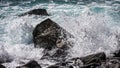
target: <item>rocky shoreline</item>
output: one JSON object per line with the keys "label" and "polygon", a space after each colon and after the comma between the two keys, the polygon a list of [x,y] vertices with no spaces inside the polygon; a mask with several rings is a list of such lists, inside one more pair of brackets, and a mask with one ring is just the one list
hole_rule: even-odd
{"label": "rocky shoreline", "polygon": [[[70,59],[66,59],[65,61],[59,62],[54,65],[49,66],[46,68],[120,68],[120,56],[116,56],[114,53],[114,56],[110,57],[106,57],[105,53],[104,52],[100,52],[100,53],[93,54],[83,57],[77,57]],[[41,65],[36,62],[37,61],[32,60],[26,64],[22,66],[21,66],[15,68],[43,68],[40,66]],[[120,50],[119,53],[117,52],[116,54],[120,54]]]}
{"label": "rocky shoreline", "polygon": [[[77,57],[69,59],[66,59],[66,57],[68,54],[68,50],[74,46],[74,43],[70,41],[67,40],[70,38],[74,38],[74,36],[61,27],[56,23],[50,19],[49,18],[45,20],[36,26],[33,32],[33,37],[34,47],[37,48],[44,48],[43,54],[44,52],[43,58],[42,56],[41,60],[43,59],[52,58],[56,61],[59,62],[53,65],[48,66],[47,68],[120,68],[120,50],[115,51],[113,54],[113,56],[107,57],[105,53],[103,52],[98,53],[89,55],[84,57]],[[19,16],[23,16],[28,14],[29,15],[42,15],[49,16],[49,15],[45,9],[34,9],[36,10],[29,11]],[[42,68],[40,63],[36,62],[38,61],[32,60],[22,66],[15,67],[18,68]],[[7,61],[3,61],[5,62],[1,62],[0,68],[4,68],[6,67],[2,65],[2,63],[6,63]],[[65,60],[61,61],[60,60],[62,59],[61,58]],[[9,58],[5,59],[7,60]],[[57,59],[54,59],[55,58]]]}

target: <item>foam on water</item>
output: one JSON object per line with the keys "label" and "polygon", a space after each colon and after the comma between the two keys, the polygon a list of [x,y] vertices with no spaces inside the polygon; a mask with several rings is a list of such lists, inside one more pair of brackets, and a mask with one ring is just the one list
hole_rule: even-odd
{"label": "foam on water", "polygon": [[[104,4],[100,4],[92,3],[87,5],[69,4],[56,4],[53,0],[49,0],[52,1],[54,2],[51,3],[44,3],[36,4],[31,7],[32,6],[27,5],[23,7],[23,5],[15,6],[8,6],[0,8],[0,33],[0,44],[2,49],[0,50],[0,54],[4,56],[9,56],[9,57],[14,60],[10,63],[4,63],[4,65],[8,68],[14,68],[17,66],[27,62],[33,59],[37,61],[44,66],[48,64],[49,65],[54,64],[54,62],[48,60],[44,60],[44,62],[40,62],[42,61],[38,60],[42,57],[43,53],[42,54],[43,49],[41,48],[34,48],[34,46],[32,40],[32,32],[36,25],[42,21],[48,18],[52,19],[54,21],[60,25],[62,27],[75,36],[76,37],[68,40],[75,42],[74,43],[76,44],[68,51],[70,51],[69,54],[71,57],[79,57],[87,55],[94,53],[100,52],[104,52],[108,55],[110,55],[111,52],[115,51],[118,47],[118,42],[119,38],[115,36],[119,36],[120,32],[120,26],[119,22],[120,18],[118,14],[119,14],[119,10],[118,12],[119,7],[115,8],[113,7],[117,5],[111,5],[107,3],[109,5]],[[17,15],[36,8],[45,8],[51,16],[46,17],[44,16],[34,16],[36,15],[19,17]],[[34,2],[35,1],[31,1],[28,3],[27,1],[27,4]],[[68,2],[70,0],[65,0],[65,2]],[[116,12],[116,16],[115,14]]]}

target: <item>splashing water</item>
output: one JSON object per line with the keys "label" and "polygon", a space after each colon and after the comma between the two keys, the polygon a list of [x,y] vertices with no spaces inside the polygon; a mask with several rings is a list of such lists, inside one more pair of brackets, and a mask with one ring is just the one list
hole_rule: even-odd
{"label": "splashing water", "polygon": [[[21,65],[22,62],[26,62],[33,59],[41,63],[39,59],[42,57],[43,53],[42,54],[43,49],[41,48],[34,48],[34,46],[32,40],[32,32],[36,25],[42,21],[48,18],[52,19],[54,21],[60,25],[62,27],[75,36],[75,38],[73,39],[68,39],[76,43],[75,44],[74,47],[69,50],[69,55],[72,57],[79,57],[87,55],[98,52],[104,52],[109,56],[111,52],[115,51],[119,46],[118,39],[120,39],[115,37],[120,35],[120,30],[120,5],[120,1],[118,0],[105,0],[107,1],[101,0],[53,0],[30,0],[32,1],[26,0],[22,1],[22,0],[15,1],[11,0],[0,0],[1,1],[0,6],[0,44],[2,49],[0,50],[0,54],[4,56],[9,56],[14,60],[10,63],[4,63],[5,66],[9,68],[14,68],[19,65]],[[34,16],[36,15],[19,17],[17,15],[28,11],[37,8],[45,8],[51,16],[45,17],[47,16]],[[53,62],[46,60],[42,63],[49,64],[51,64],[55,62]]]}

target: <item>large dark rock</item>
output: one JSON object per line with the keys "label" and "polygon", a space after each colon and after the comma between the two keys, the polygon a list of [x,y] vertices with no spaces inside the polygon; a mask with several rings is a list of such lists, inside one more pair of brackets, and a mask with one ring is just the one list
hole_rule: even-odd
{"label": "large dark rock", "polygon": [[80,58],[83,63],[86,64],[97,63],[102,64],[100,63],[106,61],[106,56],[104,52],[99,53],[90,55],[89,55],[85,57]]}
{"label": "large dark rock", "polygon": [[18,16],[32,15],[41,15],[48,16],[49,15],[46,10],[47,9],[36,9],[32,10]]}
{"label": "large dark rock", "polygon": [[0,68],[6,68],[6,67],[0,64]]}
{"label": "large dark rock", "polygon": [[103,52],[100,53],[92,54],[85,57],[76,57],[71,59],[67,59],[64,61],[58,63],[54,65],[49,66],[48,68],[120,68],[120,58],[118,57],[111,57],[113,56],[106,57],[105,53]]}
{"label": "large dark rock", "polygon": [[57,63],[57,64],[46,67],[49,68],[75,68],[71,65],[66,64],[68,63]]}
{"label": "large dark rock", "polygon": [[66,40],[71,37],[73,36],[65,30],[56,23],[54,22],[50,19],[46,19],[46,20],[42,22],[36,26],[33,32],[33,39],[35,46],[36,47],[40,47],[48,49],[54,48],[53,47],[64,48],[68,45],[66,44],[71,45],[68,43],[71,43]]}
{"label": "large dark rock", "polygon": [[72,46],[72,43],[67,40],[72,37],[73,37],[71,34],[61,27],[56,23],[54,22],[50,19],[47,19],[45,20],[36,26],[33,32],[33,42],[34,40],[35,47],[45,48],[45,51],[44,52],[48,55],[51,55],[47,53],[49,49],[49,53],[50,53],[50,49],[51,51],[53,48],[54,52],[52,52],[51,53],[55,53],[51,56],[58,56],[66,54],[66,52],[64,52]]}
{"label": "large dark rock", "polygon": [[61,67],[56,65],[52,65],[48,67],[46,68],[59,68]]}
{"label": "large dark rock", "polygon": [[120,68],[120,63],[116,63],[118,64],[112,64],[108,67],[111,68]]}
{"label": "large dark rock", "polygon": [[98,63],[90,63],[92,64],[88,64],[80,67],[81,68],[95,68],[101,65]]}
{"label": "large dark rock", "polygon": [[42,68],[36,61],[32,60],[26,64],[22,66],[16,67],[17,68]]}
{"label": "large dark rock", "polygon": [[53,65],[52,65],[47,68],[81,68],[79,67],[84,65],[83,64],[80,59],[79,57],[75,57],[77,58],[67,59]]}
{"label": "large dark rock", "polygon": [[107,59],[108,60],[104,63],[102,63],[102,65],[98,68],[120,68],[120,61],[116,58],[111,58]]}
{"label": "large dark rock", "polygon": [[[67,61],[68,64],[70,65],[72,62],[72,66],[82,68],[95,68],[101,65],[103,63],[101,62],[106,62],[106,56],[104,52],[99,53],[93,54],[83,57],[79,57],[73,58]],[[69,62],[68,63],[68,61],[69,61]]]}
{"label": "large dark rock", "polygon": [[114,57],[120,57],[120,50],[116,50],[113,54],[114,54]]}

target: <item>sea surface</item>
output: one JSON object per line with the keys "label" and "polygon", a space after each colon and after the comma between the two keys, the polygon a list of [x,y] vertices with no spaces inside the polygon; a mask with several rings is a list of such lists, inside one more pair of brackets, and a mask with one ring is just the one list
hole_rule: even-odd
{"label": "sea surface", "polygon": [[[120,48],[120,0],[0,0],[0,58],[4,58],[4,60],[8,59],[5,57],[9,57],[14,60],[10,63],[6,63],[2,64],[4,65],[8,68],[15,68],[15,67],[27,62],[30,60],[35,60],[42,64],[42,68],[48,65],[51,65],[57,63],[51,60],[44,60],[40,61],[40,57],[41,58],[43,54],[42,51],[45,49],[39,48],[34,48],[34,44],[32,40],[32,33],[36,25],[48,18],[49,18],[58,24],[76,37],[73,39],[69,39],[69,40],[75,42],[74,47],[69,50],[69,58],[76,57],[82,57],[91,54],[99,52],[105,52],[108,56],[112,55],[110,54],[119,48]],[[20,17],[18,15],[34,9],[39,9],[37,8],[42,8],[46,9],[50,16],[46,16],[32,15],[30,16],[28,15]]]}

